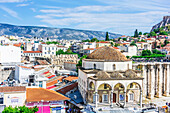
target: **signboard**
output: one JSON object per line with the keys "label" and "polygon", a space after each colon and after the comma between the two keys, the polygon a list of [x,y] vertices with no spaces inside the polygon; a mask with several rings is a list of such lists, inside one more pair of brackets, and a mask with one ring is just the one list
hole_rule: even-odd
{"label": "signboard", "polygon": [[50,105],[63,105],[65,103],[62,101],[52,101],[51,100]]}

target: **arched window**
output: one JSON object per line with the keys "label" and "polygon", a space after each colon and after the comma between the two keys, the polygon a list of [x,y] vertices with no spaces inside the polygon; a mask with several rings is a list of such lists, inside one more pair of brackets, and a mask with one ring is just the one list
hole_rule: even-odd
{"label": "arched window", "polygon": [[116,70],[116,66],[117,65],[113,64],[113,71]]}
{"label": "arched window", "polygon": [[94,64],[94,69],[96,69],[96,64]]}

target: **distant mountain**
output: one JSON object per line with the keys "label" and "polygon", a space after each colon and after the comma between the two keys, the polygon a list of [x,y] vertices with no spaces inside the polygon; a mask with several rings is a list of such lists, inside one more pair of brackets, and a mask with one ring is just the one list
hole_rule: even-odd
{"label": "distant mountain", "polygon": [[[35,37],[47,37],[51,38],[66,39],[71,40],[69,39],[74,39],[81,40],[88,39],[97,38],[101,40],[105,39],[105,32],[99,31],[84,30],[80,30],[64,28],[55,28],[47,27],[29,26],[19,26],[7,24],[4,24],[0,23],[0,35],[15,35],[20,37],[24,37],[23,36],[28,38]],[[109,34],[110,39],[117,38],[121,36],[120,34],[110,33]]]}
{"label": "distant mountain", "polygon": [[153,26],[151,30],[152,31],[155,29],[161,28],[165,31],[169,31],[170,29],[170,16],[164,16],[162,21],[159,23]]}

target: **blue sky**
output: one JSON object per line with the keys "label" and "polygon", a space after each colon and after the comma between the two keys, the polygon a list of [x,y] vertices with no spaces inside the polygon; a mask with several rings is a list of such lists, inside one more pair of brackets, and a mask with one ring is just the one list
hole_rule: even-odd
{"label": "blue sky", "polygon": [[16,25],[43,26],[62,28],[69,28],[89,30],[104,31],[128,35],[133,35],[136,28],[138,31],[149,32],[152,26],[156,24],[162,20],[163,16],[170,15],[170,0],[0,0],[0,23],[7,23]]}

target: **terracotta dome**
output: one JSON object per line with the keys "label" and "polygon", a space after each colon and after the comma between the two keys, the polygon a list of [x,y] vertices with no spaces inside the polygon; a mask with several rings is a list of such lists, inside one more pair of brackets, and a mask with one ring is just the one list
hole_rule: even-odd
{"label": "terracotta dome", "polygon": [[119,51],[118,51],[112,47],[103,47],[101,48],[100,48],[94,51],[86,57],[88,58],[86,59],[95,59],[108,61],[119,62],[128,61],[128,59],[124,56],[126,55],[124,55]]}

